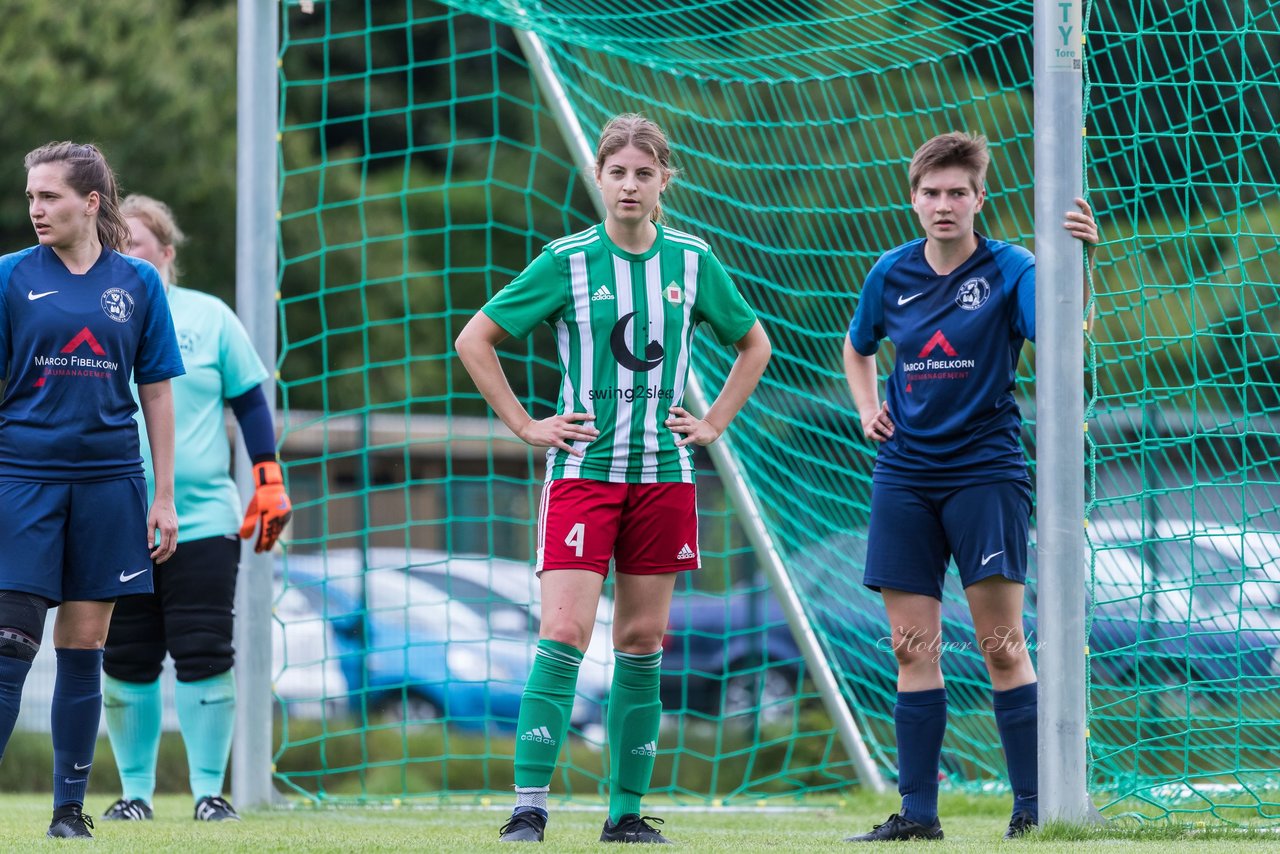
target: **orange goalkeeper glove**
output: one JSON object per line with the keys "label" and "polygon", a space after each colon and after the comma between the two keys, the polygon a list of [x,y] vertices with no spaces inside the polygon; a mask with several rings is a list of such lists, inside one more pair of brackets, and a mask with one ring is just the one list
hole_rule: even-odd
{"label": "orange goalkeeper glove", "polygon": [[242,540],[252,537],[260,521],[261,527],[254,552],[266,552],[273,547],[292,515],[291,503],[284,489],[281,467],[276,461],[255,463],[253,470],[255,493],[247,509],[243,524],[239,533]]}

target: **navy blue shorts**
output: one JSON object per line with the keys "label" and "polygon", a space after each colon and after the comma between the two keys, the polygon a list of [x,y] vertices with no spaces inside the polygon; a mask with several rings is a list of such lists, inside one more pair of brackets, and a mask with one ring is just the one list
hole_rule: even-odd
{"label": "navy blue shorts", "polygon": [[948,561],[954,557],[964,587],[997,574],[1021,584],[1026,581],[1031,491],[1026,481],[1007,481],[961,487],[927,488],[873,482],[864,584],[876,591],[885,588],[942,598]]}
{"label": "navy blue shorts", "polygon": [[141,475],[105,481],[62,483],[18,481],[0,481],[0,589],[28,592],[56,602],[111,599],[132,594],[152,592],[152,564],[147,534],[147,495],[145,479]]}

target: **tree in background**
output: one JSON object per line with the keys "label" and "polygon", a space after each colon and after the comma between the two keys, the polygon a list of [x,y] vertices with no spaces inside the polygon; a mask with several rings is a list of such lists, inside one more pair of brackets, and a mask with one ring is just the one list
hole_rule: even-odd
{"label": "tree in background", "polygon": [[116,168],[125,192],[142,192],[171,201],[179,218],[196,238],[184,258],[186,282],[228,300],[234,297],[235,113],[235,3],[184,3],[173,0],[97,0],[93,3],[39,4],[16,0],[0,0],[0,67],[5,68],[5,120],[0,125],[0,177],[6,190],[0,194],[0,252],[14,251],[35,242],[22,193],[22,156],[29,149],[51,140],[72,139],[97,142]]}
{"label": "tree in background", "polygon": [[[285,125],[306,129],[284,134],[283,237],[289,264],[282,270],[283,390],[291,407],[335,411],[407,402],[413,412],[439,411],[443,397],[471,389],[447,351],[459,318],[468,316],[540,249],[527,235],[486,230],[490,211],[516,212],[534,237],[570,233],[595,218],[556,130],[528,108],[537,99],[510,31],[478,17],[461,16],[454,27],[433,18],[427,3],[410,28],[393,26],[404,4],[319,3],[313,16],[286,10],[292,36],[306,40],[330,32],[322,47],[293,48],[284,55],[289,80],[326,82],[284,91]],[[73,5],[0,0],[0,65],[5,71],[5,118],[0,133],[0,254],[34,242],[21,191],[23,153],[53,138],[98,142],[116,166],[124,189],[166,198],[194,237],[184,252],[184,282],[235,304],[236,4],[225,0],[101,0]],[[1273,141],[1264,134],[1236,137],[1215,133],[1237,106],[1261,129],[1278,108],[1280,89],[1261,87],[1247,104],[1193,104],[1194,125],[1172,106],[1167,86],[1144,92],[1143,114],[1167,118],[1174,133],[1090,176],[1106,240],[1121,242],[1129,260],[1111,266],[1112,248],[1104,246],[1098,259],[1113,291],[1168,308],[1173,318],[1152,347],[1160,363],[1179,373],[1195,355],[1195,338],[1241,339],[1251,317],[1274,324],[1280,308],[1265,288],[1191,312],[1194,280],[1274,282],[1278,263],[1272,240],[1232,240],[1232,232],[1271,235],[1280,216],[1265,186],[1240,186],[1224,174],[1205,184],[1218,190],[1167,208],[1193,167],[1174,155],[1188,138],[1228,148],[1213,161],[1263,175]],[[887,210],[852,218],[804,275],[843,283],[851,254],[868,266],[875,256],[860,242],[892,229],[901,213]],[[1011,140],[997,183],[1009,193],[1000,207],[1014,220],[1004,230],[1029,239],[1030,164],[1029,135],[984,125],[989,136]],[[771,246],[807,241],[819,226],[816,215],[734,208],[731,221]],[[1112,9],[1094,23],[1095,54],[1108,57],[1091,79],[1094,103],[1109,105],[1111,88],[1130,85],[1139,68],[1102,47],[1130,26]],[[1266,379],[1277,350],[1248,354],[1240,346],[1215,349],[1204,362],[1217,380],[1253,381],[1265,404],[1280,394]],[[966,59],[994,89],[1028,79],[1023,52],[1003,43]],[[1194,58],[1197,67],[1240,66],[1259,78],[1275,77],[1264,44],[1244,39]],[[718,175],[716,165],[703,165],[688,181],[733,188],[735,198],[767,198],[769,173]],[[1143,315],[1121,298],[1115,314],[1102,313],[1094,333],[1104,342],[1142,336]],[[798,172],[790,194],[795,206],[831,207],[822,174]],[[836,126],[787,157],[817,164],[847,144],[845,130]],[[1123,138],[1136,128],[1122,101],[1099,110],[1091,133]],[[1123,171],[1130,162],[1168,175],[1149,181],[1161,194],[1139,198],[1113,190],[1135,181]],[[514,147],[489,162],[493,136],[541,145],[554,162],[533,163]],[[1029,116],[1029,93],[1016,86],[1003,94],[1009,116]],[[513,378],[521,393],[554,377],[549,349],[535,362],[547,377]],[[686,192],[682,210],[701,219],[729,216]],[[753,251],[724,247],[725,261],[741,271],[758,269]],[[1148,232],[1188,234],[1184,241],[1134,246]],[[792,298],[775,313],[803,319],[813,308]],[[1132,387],[1137,378],[1104,371],[1107,386]],[[893,182],[897,172],[888,164],[867,180]],[[677,138],[692,138],[674,115],[669,128]],[[445,73],[451,53],[474,58],[456,61],[457,77]],[[957,113],[950,123],[968,130],[974,117]],[[1233,14],[1224,6],[1212,14],[1225,27]],[[527,174],[536,174],[535,193],[524,192]],[[763,135],[744,144],[775,145]],[[948,0],[959,20],[965,4]],[[338,198],[359,203],[325,207]]]}

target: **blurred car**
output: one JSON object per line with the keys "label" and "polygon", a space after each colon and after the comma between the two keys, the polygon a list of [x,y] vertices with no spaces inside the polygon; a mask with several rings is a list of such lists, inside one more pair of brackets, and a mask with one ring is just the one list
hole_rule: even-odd
{"label": "blurred car", "polygon": [[[518,614],[503,607],[490,621],[498,620],[493,630],[500,633],[509,629],[521,637],[530,633],[537,639],[541,626],[541,585],[529,564],[508,559],[470,555],[453,555],[431,550],[416,550],[373,549],[374,553],[384,559],[408,556],[407,571],[417,578],[442,588],[451,595],[487,608],[501,602],[527,613]],[[596,625],[579,671],[578,686],[579,701],[602,703],[610,688],[614,663],[612,631],[613,603],[608,596],[602,595],[597,607]]]}
{"label": "blurred car", "polygon": [[[1221,686],[1222,694],[1280,689],[1280,536],[1222,528],[1198,531],[1187,522],[1163,521],[1146,535],[1131,524],[1094,524],[1090,529],[1089,647],[1092,679],[1095,685],[1120,687],[1174,685]],[[794,697],[803,675],[801,655],[772,590],[762,587],[723,594],[682,593],[673,603],[663,662],[663,706],[726,716],[788,709],[786,696]],[[790,558],[791,574],[825,647],[828,660],[854,692],[892,701],[897,674],[881,597],[861,584],[866,538],[844,533],[823,541]],[[949,682],[986,686],[988,679],[958,576],[950,571],[942,609],[942,668]],[[1024,615],[1024,631],[1032,651],[1037,643],[1034,547]]]}
{"label": "blurred car", "polygon": [[[1164,571],[1158,574],[1151,563],[1153,545],[1130,526],[1098,523],[1090,527],[1089,584],[1084,592],[1088,617],[1091,676],[1094,684],[1112,686],[1151,685],[1173,680],[1185,683],[1252,679],[1255,686],[1280,687],[1280,634],[1275,623],[1240,605],[1226,591],[1248,587],[1248,555],[1228,548],[1229,535],[1215,539],[1214,560],[1192,554],[1192,543],[1154,545],[1168,550]],[[943,607],[944,639],[950,644],[943,658],[944,673],[966,680],[986,680],[985,668],[974,641],[972,624],[956,572],[950,572]],[[1037,642],[1036,552],[1033,545],[1029,552],[1030,570],[1024,613],[1024,630],[1033,651]],[[837,554],[858,554],[858,547],[846,540],[825,551],[826,561],[838,560]],[[838,610],[829,591],[822,604],[827,611]],[[1188,569],[1194,564],[1206,570],[1193,574]],[[878,607],[879,596],[862,588],[870,596]],[[1180,525],[1172,524],[1162,531],[1169,534]],[[850,571],[860,580],[860,565]]]}
{"label": "blurred car", "polygon": [[1088,534],[1093,553],[1090,647],[1096,670],[1129,684],[1146,670],[1150,675],[1188,683],[1214,683],[1257,690],[1279,688],[1280,663],[1280,536],[1223,526],[1196,525],[1186,520],[1157,520],[1144,531],[1139,521],[1095,521]]}
{"label": "blurred car", "polygon": [[283,588],[281,579],[277,578],[272,631],[272,657],[273,693],[284,714],[292,718],[314,718],[338,716],[346,710],[349,687],[340,659],[341,646],[334,630],[299,590]]}
{"label": "blurred car", "polygon": [[661,689],[663,708],[670,711],[682,709],[718,717],[757,716],[767,722],[788,716],[804,672],[803,659],[772,591],[764,586],[721,593],[685,592],[674,596],[663,646]]}
{"label": "blurred car", "polygon": [[[291,554],[283,570],[287,588],[303,594],[333,628],[340,647],[337,658],[349,684],[352,706],[418,721],[446,720],[459,728],[515,728],[520,699],[538,643],[540,606],[528,564],[500,559],[452,556],[423,550],[385,549],[342,549],[320,554]],[[601,657],[607,641],[601,641],[596,653],[583,662],[571,724],[582,730],[602,721],[602,703],[609,684],[609,667]]]}
{"label": "blurred car", "polygon": [[[284,589],[277,583],[276,618],[272,627],[272,667],[274,700],[282,712],[296,719],[338,715],[346,711],[348,688],[344,671],[335,653],[340,647],[332,629],[300,592]],[[56,674],[53,635],[56,611],[50,611],[46,620],[42,649],[35,660],[25,685],[17,728],[48,733],[50,726],[50,710]],[[161,725],[164,731],[177,731],[178,725],[174,695],[176,678],[172,658],[166,657],[160,679],[163,709]],[[100,724],[100,731],[105,733],[105,717]]]}

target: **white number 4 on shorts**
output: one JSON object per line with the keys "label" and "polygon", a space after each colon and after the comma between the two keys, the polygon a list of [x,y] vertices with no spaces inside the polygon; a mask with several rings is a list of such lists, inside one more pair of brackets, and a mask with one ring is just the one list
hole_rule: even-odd
{"label": "white number 4 on shorts", "polygon": [[584,549],[585,529],[585,524],[580,522],[573,525],[564,541],[565,545],[574,549],[576,557],[582,557]]}

